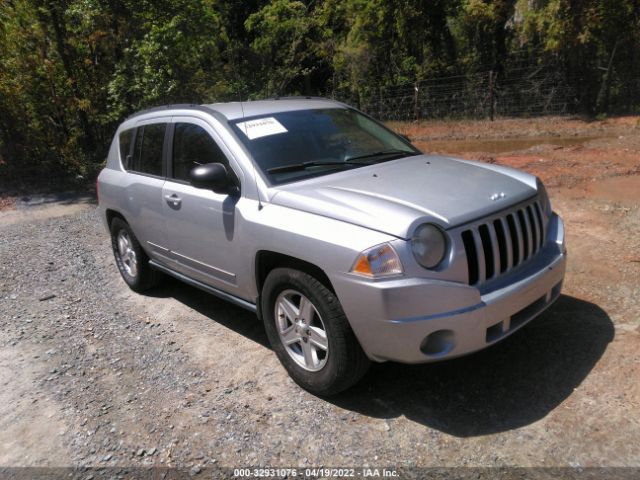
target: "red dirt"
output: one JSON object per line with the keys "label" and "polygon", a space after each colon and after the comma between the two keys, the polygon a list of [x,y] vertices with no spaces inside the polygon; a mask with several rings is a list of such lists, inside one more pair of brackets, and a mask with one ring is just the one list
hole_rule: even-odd
{"label": "red dirt", "polygon": [[[396,130],[406,134],[422,151],[484,161],[525,170],[540,177],[548,188],[554,209],[564,217],[570,254],[564,292],[600,305],[613,319],[617,329],[640,332],[640,311],[637,294],[640,290],[640,146],[640,117],[624,117],[592,122],[563,118],[503,120],[495,121],[430,122],[390,125]],[[525,138],[528,148],[521,149]]]}
{"label": "red dirt", "polygon": [[[548,187],[575,187],[583,183],[612,177],[636,175],[640,174],[640,117],[624,117],[600,121],[589,122],[576,119],[553,118],[526,120],[520,119],[500,120],[492,123],[487,121],[440,122],[411,124],[391,124],[393,128],[408,135],[417,147],[426,152],[452,155],[469,159],[477,159],[497,164],[523,169],[540,177]],[[616,186],[615,190],[624,189],[622,195],[632,199],[640,199],[640,189],[637,181],[631,180]],[[522,149],[524,143],[528,148]]]}
{"label": "red dirt", "polygon": [[13,207],[15,203],[15,198],[11,197],[1,197],[0,195],[0,211],[6,210],[12,208],[14,208]]}

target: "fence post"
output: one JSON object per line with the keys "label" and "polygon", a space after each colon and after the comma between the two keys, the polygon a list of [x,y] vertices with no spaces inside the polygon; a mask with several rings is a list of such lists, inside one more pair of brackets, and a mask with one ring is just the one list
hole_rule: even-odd
{"label": "fence post", "polygon": [[419,80],[416,80],[414,87],[414,117],[415,121],[419,121],[420,119],[420,114],[419,93]]}
{"label": "fence post", "polygon": [[494,113],[495,115],[494,108],[494,73],[492,69],[489,73],[489,111],[490,121],[494,121]]}

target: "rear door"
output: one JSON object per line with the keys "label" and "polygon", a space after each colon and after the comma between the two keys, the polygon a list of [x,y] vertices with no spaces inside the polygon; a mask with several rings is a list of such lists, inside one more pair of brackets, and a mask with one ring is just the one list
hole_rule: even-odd
{"label": "rear door", "polygon": [[127,177],[129,182],[126,188],[127,218],[136,236],[145,250],[152,254],[160,247],[166,243],[162,194],[162,188],[165,182],[166,166],[164,151],[165,138],[170,119],[168,117],[138,122],[133,133],[131,152],[125,157],[124,166],[128,173]]}
{"label": "rear door", "polygon": [[230,153],[212,127],[205,121],[191,117],[173,117],[171,128],[167,180],[163,188],[163,205],[168,246],[170,254],[175,262],[172,267],[188,276],[231,293],[236,294],[238,265],[241,258],[237,237],[238,220],[236,206],[240,198],[190,186],[189,171],[196,165],[216,162],[224,164],[228,170],[236,173],[240,170],[232,161]]}

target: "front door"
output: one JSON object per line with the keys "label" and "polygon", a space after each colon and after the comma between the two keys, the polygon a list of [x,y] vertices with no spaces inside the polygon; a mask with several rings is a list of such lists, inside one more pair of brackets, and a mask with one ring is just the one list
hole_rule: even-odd
{"label": "front door", "polygon": [[164,213],[168,246],[173,262],[172,268],[192,278],[234,294],[237,288],[238,263],[236,259],[238,244],[236,237],[237,220],[236,205],[238,198],[204,189],[195,188],[189,184],[189,171],[196,165],[216,162],[224,164],[228,170],[232,171],[228,157],[223,151],[219,138],[211,126],[204,121],[190,117],[176,117],[173,121],[173,138],[170,146],[171,152],[166,181],[163,188]]}

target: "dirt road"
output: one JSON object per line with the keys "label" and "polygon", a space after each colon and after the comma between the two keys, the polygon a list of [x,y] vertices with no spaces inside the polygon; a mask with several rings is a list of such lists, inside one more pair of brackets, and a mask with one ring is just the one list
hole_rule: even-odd
{"label": "dirt road", "polygon": [[[640,133],[635,119],[616,120],[598,133],[592,124],[563,124],[578,140],[555,145],[545,132],[536,132],[543,140],[511,149],[470,147],[456,142],[478,141],[468,133],[485,129],[484,124],[451,126],[451,136],[441,123],[405,127],[424,151],[439,138],[438,150],[524,168],[545,178],[555,207],[566,219],[570,257],[563,296],[548,312],[505,341],[481,353],[444,363],[419,366],[376,364],[357,387],[329,401],[303,392],[289,379],[270,350],[263,329],[251,314],[170,279],[152,294],[142,297],[126,289],[114,266],[107,237],[92,204],[67,199],[67,204],[18,205],[0,215],[0,466],[135,465],[179,466],[194,474],[210,466],[557,466],[561,467],[640,466]],[[500,126],[503,139],[522,131],[522,123]]]}

